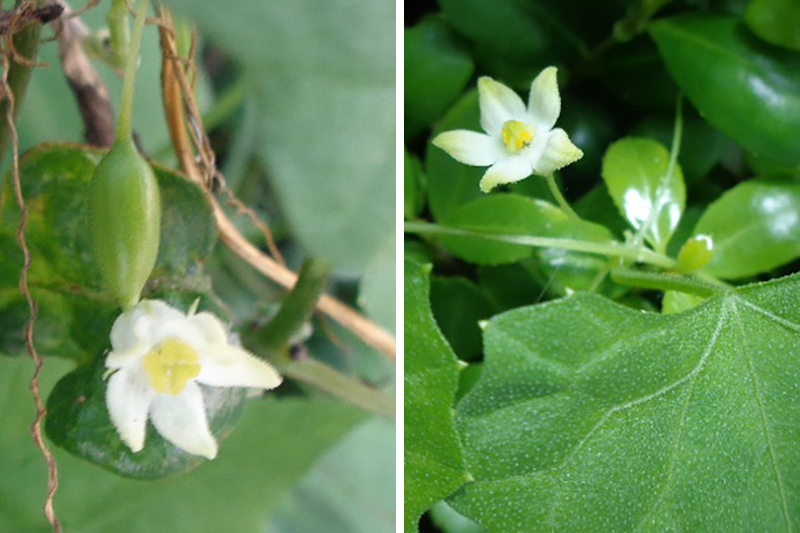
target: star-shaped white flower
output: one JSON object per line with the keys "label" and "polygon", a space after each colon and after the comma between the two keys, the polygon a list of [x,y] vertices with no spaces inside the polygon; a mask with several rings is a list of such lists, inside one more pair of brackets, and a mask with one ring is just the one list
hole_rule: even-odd
{"label": "star-shaped white flower", "polygon": [[481,119],[481,125],[486,133],[463,130],[458,130],[441,133],[432,142],[463,164],[478,166],[490,166],[480,182],[482,192],[488,192],[496,186],[519,181],[533,174],[548,176],[557,170],[578,160],[583,156],[582,151],[573,144],[563,129],[553,128],[560,113],[560,98],[558,90],[555,67],[547,67],[533,81],[527,107],[516,93],[508,87],[488,77],[481,77],[478,82]]}
{"label": "star-shaped white flower", "polygon": [[159,433],[167,440],[188,453],[213,459],[217,453],[217,443],[209,428],[200,384],[219,387],[247,387],[271,389],[279,385],[283,379],[274,368],[240,347],[229,342],[226,328],[216,316],[208,312],[185,314],[158,300],[143,300],[137,306],[118,317],[111,330],[111,349],[104,364],[112,372],[107,385],[106,402],[110,418],[123,442],[134,452],[143,450],[148,417]]}

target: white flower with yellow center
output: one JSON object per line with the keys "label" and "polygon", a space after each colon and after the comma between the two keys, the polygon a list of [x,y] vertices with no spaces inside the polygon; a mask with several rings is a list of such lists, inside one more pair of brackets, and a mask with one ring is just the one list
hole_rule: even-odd
{"label": "white flower with yellow center", "polygon": [[558,90],[555,67],[547,67],[533,81],[527,107],[516,93],[506,86],[488,77],[481,77],[478,82],[481,126],[486,133],[463,130],[445,132],[434,138],[433,143],[464,164],[476,166],[489,166],[480,183],[482,192],[488,192],[496,186],[519,181],[533,174],[544,176],[552,175],[555,171],[580,159],[583,155],[582,151],[573,144],[563,129],[553,128],[560,113],[560,98]]}
{"label": "white flower with yellow center", "polygon": [[135,453],[144,448],[148,417],[159,433],[171,443],[189,453],[213,459],[217,453],[217,443],[209,428],[200,384],[218,387],[247,387],[273,389],[283,380],[274,368],[245,350],[229,342],[226,328],[216,316],[208,312],[184,314],[161,301],[145,300],[118,317],[111,330],[111,349],[104,365],[112,372],[107,385],[106,402],[111,420],[123,442]]}

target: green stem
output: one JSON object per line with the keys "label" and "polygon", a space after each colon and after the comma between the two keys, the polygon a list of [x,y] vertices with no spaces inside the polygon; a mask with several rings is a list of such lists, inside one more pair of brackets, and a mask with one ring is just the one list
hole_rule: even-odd
{"label": "green stem", "polygon": [[310,358],[287,362],[284,366],[278,365],[281,372],[288,377],[307,383],[334,396],[366,410],[391,419],[395,418],[395,399],[379,390],[347,376],[325,364]]}
{"label": "green stem", "polygon": [[129,51],[127,55],[121,99],[120,108],[120,113],[116,131],[116,141],[128,140],[132,140],[132,125],[133,103],[135,84],[135,77],[139,59],[139,52],[148,6],[148,0],[140,0],[136,15]]}
{"label": "green stem", "polygon": [[126,55],[129,51],[130,41],[130,28],[128,22],[128,9],[126,0],[113,0],[106,17],[106,22],[109,29],[111,50],[111,62],[114,67],[118,69],[126,65]]}
{"label": "green stem", "polygon": [[503,235],[484,233],[423,222],[406,222],[403,227],[406,233],[424,234],[453,235],[480,238],[492,241],[535,247],[562,249],[589,253],[611,257],[620,257],[669,269],[674,268],[677,262],[673,259],[643,247],[636,248],[617,242],[601,243],[571,239],[521,235]]}
{"label": "green stem", "polygon": [[292,337],[298,332],[313,313],[317,302],[325,287],[331,268],[329,261],[317,259],[306,259],[301,267],[297,281],[293,289],[287,295],[283,301],[280,309],[273,319],[257,333],[256,339],[261,348],[269,352],[277,352],[286,347]]}
{"label": "green stem", "polygon": [[545,177],[551,192],[562,210],[573,220],[580,221],[581,219],[571,207],[558,186],[556,182],[553,174],[550,174]]}
{"label": "green stem", "polygon": [[611,270],[611,278],[616,282],[623,285],[667,291],[671,290],[696,295],[702,297],[711,297],[725,290],[696,278],[675,274],[668,274],[620,268]]}
{"label": "green stem", "polygon": [[612,257],[608,259],[608,260],[603,267],[598,273],[593,280],[587,292],[593,293],[597,291],[601,285],[612,269],[614,264],[619,262],[619,258]]}

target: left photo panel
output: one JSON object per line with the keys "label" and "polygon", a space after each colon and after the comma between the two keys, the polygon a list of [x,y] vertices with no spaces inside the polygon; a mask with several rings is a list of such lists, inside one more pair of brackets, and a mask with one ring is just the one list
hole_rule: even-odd
{"label": "left photo panel", "polygon": [[0,146],[0,446],[0,533],[119,533],[390,533],[396,531],[396,115],[396,5],[389,0],[238,2],[234,10],[209,0],[90,0],[84,3],[18,1],[0,15]]}

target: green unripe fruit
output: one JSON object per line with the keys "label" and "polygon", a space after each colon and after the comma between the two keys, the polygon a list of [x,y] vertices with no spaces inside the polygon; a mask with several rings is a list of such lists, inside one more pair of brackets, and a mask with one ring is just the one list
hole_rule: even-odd
{"label": "green unripe fruit", "polygon": [[139,153],[131,140],[124,139],[116,142],[99,164],[92,178],[89,201],[90,229],[94,255],[106,289],[113,294],[123,309],[129,309],[138,303],[143,288],[154,267],[159,247],[160,235],[161,211],[159,187],[152,169]]}
{"label": "green unripe fruit", "polygon": [[712,239],[708,236],[704,235],[698,235],[688,240],[681,249],[678,256],[676,271],[686,274],[694,272],[705,266],[710,261],[712,253],[713,245]]}

